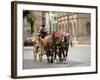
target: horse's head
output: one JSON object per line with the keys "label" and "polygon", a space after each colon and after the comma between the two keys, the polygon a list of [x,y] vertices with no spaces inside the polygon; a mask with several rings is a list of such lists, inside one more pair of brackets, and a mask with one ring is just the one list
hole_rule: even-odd
{"label": "horse's head", "polygon": [[61,35],[61,34],[58,30],[56,33],[55,31],[52,35],[52,38],[57,41],[60,39]]}

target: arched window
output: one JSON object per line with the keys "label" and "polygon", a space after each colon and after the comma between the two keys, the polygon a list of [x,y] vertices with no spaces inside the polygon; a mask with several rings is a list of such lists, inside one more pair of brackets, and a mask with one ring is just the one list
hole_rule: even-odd
{"label": "arched window", "polygon": [[59,31],[61,27],[61,22],[59,25]]}
{"label": "arched window", "polygon": [[64,24],[60,24],[59,26],[59,30],[64,30]]}
{"label": "arched window", "polygon": [[64,30],[66,33],[67,30],[67,26],[65,22],[64,24]]}
{"label": "arched window", "polygon": [[69,32],[72,37],[73,34],[72,27],[72,23],[70,23],[69,28]]}
{"label": "arched window", "polygon": [[89,34],[91,34],[91,29],[90,22],[87,22],[86,27],[87,34],[91,35]]}
{"label": "arched window", "polygon": [[74,21],[74,33],[76,36],[77,32],[76,23]]}
{"label": "arched window", "polygon": [[68,30],[68,26],[66,22],[65,24],[66,30]]}
{"label": "arched window", "polygon": [[64,31],[64,24],[62,24],[62,28],[61,26],[62,31]]}

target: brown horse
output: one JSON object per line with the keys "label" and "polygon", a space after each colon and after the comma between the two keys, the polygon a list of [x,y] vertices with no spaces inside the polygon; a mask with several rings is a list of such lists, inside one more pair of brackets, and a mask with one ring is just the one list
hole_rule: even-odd
{"label": "brown horse", "polygon": [[[53,60],[54,62],[56,58],[57,48],[58,43],[56,46],[56,42],[60,42],[59,41],[61,35],[60,32],[53,32],[53,34],[52,35],[48,35],[42,40],[44,45],[44,49],[46,52],[47,59],[48,63],[53,63]],[[60,57],[59,54],[58,56]]]}
{"label": "brown horse", "polygon": [[[41,36],[36,36],[35,39],[35,45],[34,46],[35,50],[33,54],[34,56],[35,61],[37,57],[37,54],[39,54],[39,58],[41,62],[42,61],[42,57],[44,53],[44,51],[47,57],[47,62],[49,63],[53,63],[54,60],[56,60],[56,55],[58,55],[60,62],[62,59],[63,58],[68,56],[66,55],[66,56],[62,57],[62,55],[65,55],[63,52],[64,52],[65,48],[62,48],[61,42],[62,44],[61,40],[63,39],[61,38],[63,34],[59,32],[53,32],[53,34],[52,35],[48,35],[43,38],[39,37]],[[68,50],[68,48],[66,48],[67,52],[65,53],[67,54]]]}
{"label": "brown horse", "polygon": [[61,43],[61,47],[60,52],[62,61],[65,63],[67,62],[68,53],[69,47],[70,42],[69,44],[70,41],[70,37],[68,32],[63,32],[60,42]]}
{"label": "brown horse", "polygon": [[[42,57],[45,53],[46,54],[48,63],[50,62],[50,56],[52,56],[50,52],[51,45],[52,41],[52,36],[50,35],[46,35],[48,36],[44,37],[44,39],[39,36],[35,36],[34,45],[33,54],[35,62],[37,58],[37,55],[39,55],[40,62],[41,60],[42,62]],[[52,62],[52,61],[51,60],[51,62]]]}
{"label": "brown horse", "polygon": [[56,56],[58,55],[60,63],[61,62],[67,63],[66,62],[68,54],[69,44],[69,33],[65,32],[55,32],[54,31],[53,35],[52,39],[53,37],[53,42],[55,46],[55,62],[57,62]]}
{"label": "brown horse", "polygon": [[53,53],[51,52],[52,44],[52,36],[51,35],[47,35],[44,39],[42,39],[44,46],[43,44],[44,48],[45,52],[46,50],[47,61],[49,64],[50,62],[53,63]]}
{"label": "brown horse", "polygon": [[58,31],[56,32],[54,32],[52,36],[53,43],[54,49],[54,62],[57,63],[57,55],[59,59],[60,62],[61,60],[60,47],[61,47],[60,43],[60,39],[62,34]]}
{"label": "brown horse", "polygon": [[[56,60],[57,50],[57,46],[58,46],[57,42],[59,42],[61,35],[61,33],[59,32],[53,32],[53,34],[52,35],[48,35],[45,37],[43,38],[45,39],[42,39],[44,46],[44,50],[46,51],[47,61],[49,63],[54,63],[52,62]],[[59,53],[58,56],[59,57],[60,57]]]}
{"label": "brown horse", "polygon": [[39,56],[40,62],[42,61],[43,51],[43,42],[39,36],[35,36],[34,45],[33,54],[35,62],[37,58],[37,54]]}

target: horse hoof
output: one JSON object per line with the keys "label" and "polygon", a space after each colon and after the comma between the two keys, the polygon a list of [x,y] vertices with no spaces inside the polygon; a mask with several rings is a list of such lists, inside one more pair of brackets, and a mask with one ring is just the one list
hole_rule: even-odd
{"label": "horse hoof", "polygon": [[57,64],[57,60],[56,60],[53,62]]}
{"label": "horse hoof", "polygon": [[47,61],[48,65],[50,62],[50,60],[48,58]]}
{"label": "horse hoof", "polygon": [[47,61],[48,64],[50,64],[50,61]]}
{"label": "horse hoof", "polygon": [[68,61],[64,61],[64,64],[68,63],[66,62]]}
{"label": "horse hoof", "polygon": [[53,63],[53,61],[50,62]]}
{"label": "horse hoof", "polygon": [[42,62],[42,60],[39,61]]}

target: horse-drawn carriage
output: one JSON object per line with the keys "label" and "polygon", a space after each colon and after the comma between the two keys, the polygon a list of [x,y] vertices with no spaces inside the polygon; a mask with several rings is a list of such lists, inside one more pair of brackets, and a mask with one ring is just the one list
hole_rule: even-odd
{"label": "horse-drawn carriage", "polygon": [[42,56],[45,54],[47,57],[47,62],[50,63],[54,63],[55,61],[55,63],[59,61],[59,62],[63,62],[66,63],[67,59],[68,50],[69,46],[69,37],[68,33],[60,34],[62,33],[57,32],[53,32],[53,34],[51,35],[46,35],[48,34],[42,35],[42,38],[41,35],[42,34],[35,36],[35,42],[34,40],[35,45],[34,43],[35,51],[33,53],[35,61],[37,57],[37,53],[39,56],[40,61],[42,61]]}

